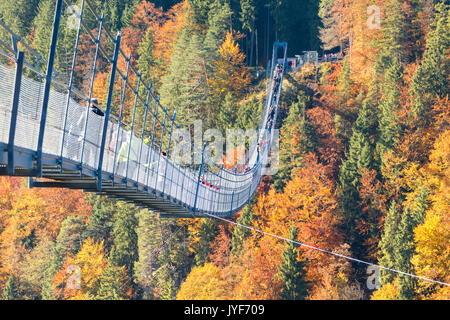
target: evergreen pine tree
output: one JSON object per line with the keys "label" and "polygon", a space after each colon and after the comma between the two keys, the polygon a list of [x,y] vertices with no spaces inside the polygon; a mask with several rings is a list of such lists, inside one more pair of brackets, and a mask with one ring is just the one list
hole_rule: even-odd
{"label": "evergreen pine tree", "polygon": [[[415,202],[415,206],[413,208],[407,207],[400,220],[395,240],[396,245],[394,248],[393,253],[395,260],[395,265],[396,269],[405,272],[414,273],[413,266],[411,262],[411,259],[415,252],[414,237],[414,231],[417,226],[423,223],[427,206],[428,191],[424,188],[422,188]],[[415,288],[417,284],[417,280],[411,277],[404,275],[399,275],[400,297],[402,299],[412,299],[415,295]]]}
{"label": "evergreen pine tree", "polygon": [[208,86],[207,82],[208,72],[204,54],[202,35],[196,30],[188,24],[180,33],[179,37],[176,42],[167,74],[162,80],[160,93],[162,103],[171,110],[177,110],[177,117],[178,121],[186,126],[193,124],[200,114],[205,115],[203,127],[211,127],[215,120],[212,115],[215,114],[208,109]]}
{"label": "evergreen pine tree", "polygon": [[[247,238],[251,235],[251,231],[249,229],[236,226],[233,230],[231,242],[231,252],[234,256],[238,256],[242,252],[244,244]],[[243,225],[248,226],[252,226],[253,216],[252,209],[256,202],[256,197],[253,197],[249,204],[242,211],[239,217],[236,222]]]}
{"label": "evergreen pine tree", "polygon": [[218,49],[225,39],[227,32],[231,29],[230,20],[232,13],[228,3],[221,0],[214,0],[212,4],[208,13],[208,23],[207,30],[204,42],[204,46],[207,60],[212,61],[218,58]]}
{"label": "evergreen pine tree", "polygon": [[344,227],[350,244],[355,255],[364,256],[365,251],[362,246],[364,241],[358,231],[357,226],[362,217],[362,211],[360,205],[359,189],[362,169],[376,169],[377,167],[374,157],[375,151],[374,138],[377,128],[377,119],[375,109],[369,97],[364,101],[352,130],[352,134],[348,151],[346,157],[341,166],[339,175],[340,187],[340,193]]}
{"label": "evergreen pine tree", "polygon": [[[382,237],[380,243],[380,255],[379,264],[389,268],[395,268],[395,263],[394,248],[398,245],[396,237],[397,236],[398,228],[401,218],[401,212],[398,207],[395,201],[394,201],[389,208],[384,224],[384,229]],[[393,281],[395,274],[388,271],[382,270],[381,280],[383,284],[389,283]]]}
{"label": "evergreen pine tree", "polygon": [[94,299],[103,300],[121,300],[127,298],[127,294],[126,290],[127,288],[126,284],[127,280],[122,268],[112,267],[107,267],[102,273],[97,297]]}
{"label": "evergreen pine tree", "polygon": [[425,125],[431,120],[430,114],[432,102],[438,97],[443,99],[449,92],[449,88],[448,77],[450,65],[448,62],[448,49],[450,46],[450,15],[450,6],[442,2],[435,6],[436,13],[430,31],[427,36],[426,47],[423,59],[412,78],[412,82],[410,90],[412,97],[414,98],[412,111],[419,121]]}
{"label": "evergreen pine tree", "polygon": [[112,244],[112,237],[111,235],[114,224],[113,220],[116,209],[116,200],[100,196],[90,196],[90,203],[92,206],[92,213],[88,220],[83,236],[85,238],[91,238],[97,242],[103,241],[105,250],[106,252],[110,252]]}
{"label": "evergreen pine tree", "polygon": [[[289,241],[282,255],[282,261],[279,272],[283,283],[283,286],[281,292],[281,299],[286,300],[304,300],[308,294],[308,283],[305,278],[306,278],[305,262],[303,260],[299,261],[297,249],[299,247],[294,243]],[[291,226],[289,233],[289,239],[293,241],[297,240],[298,231],[295,226]]]}
{"label": "evergreen pine tree", "polygon": [[237,110],[236,101],[231,93],[227,93],[221,106],[218,111],[219,115],[217,121],[217,127],[224,132],[228,129],[232,128],[236,122],[237,118]]}
{"label": "evergreen pine tree", "polygon": [[321,19],[322,25],[319,29],[319,36],[322,43],[322,48],[325,50],[331,50],[338,47],[342,47],[342,43],[340,38],[339,29],[339,15],[333,12],[333,7],[336,0],[321,0],[319,7],[319,16]]}
{"label": "evergreen pine tree", "polygon": [[289,108],[289,112],[287,117],[283,122],[283,126],[281,130],[280,159],[280,166],[278,174],[274,178],[274,185],[277,190],[281,192],[286,184],[291,178],[294,170],[301,167],[306,154],[314,151],[317,145],[317,138],[315,130],[306,115],[306,111],[311,104],[311,97],[307,95],[304,91],[299,91],[297,98],[297,102],[293,103]]}
{"label": "evergreen pine tree", "polygon": [[402,82],[402,75],[400,63],[394,62],[386,72],[383,86],[383,97],[381,102],[379,105],[379,132],[377,144],[377,155],[382,159],[383,153],[393,148],[398,137],[401,129],[396,116],[396,111],[400,105],[400,93],[399,86]]}
{"label": "evergreen pine tree", "polygon": [[135,280],[139,288],[139,294],[142,299],[148,300],[153,299],[153,288],[155,284],[153,273],[153,269],[156,268],[158,261],[159,245],[162,240],[158,220],[155,215],[145,210],[141,210],[138,214],[139,225],[137,229],[138,239],[138,255],[139,259],[134,266],[134,272]]}
{"label": "evergreen pine tree", "polygon": [[114,217],[114,225],[112,233],[113,243],[109,258],[110,265],[118,267],[125,267],[128,273],[130,278],[133,278],[134,270],[134,264],[138,257],[137,246],[137,237],[136,230],[137,226],[136,209],[133,207],[123,202],[116,202],[117,210]]}
{"label": "evergreen pine tree", "polygon": [[12,275],[10,275],[3,291],[2,295],[2,299],[5,300],[15,300],[19,298],[19,295],[18,288],[14,280]]}
{"label": "evergreen pine tree", "polygon": [[154,46],[153,31],[150,27],[146,32],[144,37],[140,45],[138,50],[139,58],[137,62],[137,66],[142,76],[142,80],[147,84],[156,84],[157,79],[154,70],[155,65],[157,64],[154,57]]}
{"label": "evergreen pine tree", "polygon": [[195,256],[196,266],[200,266],[208,262],[208,258],[210,251],[210,245],[212,241],[216,238],[219,232],[217,221],[213,219],[205,219],[201,225],[200,230],[199,237],[200,239],[196,249]]}
{"label": "evergreen pine tree", "polygon": [[256,5],[255,0],[240,0],[240,7],[241,11],[240,16],[241,27],[243,31],[245,31],[249,33],[253,32],[255,28],[256,10]]}
{"label": "evergreen pine tree", "polygon": [[237,115],[235,125],[236,128],[240,128],[244,130],[253,129],[258,127],[259,121],[258,117],[255,117],[255,114],[262,114],[262,108],[264,104],[257,97],[253,96],[249,101],[244,103],[239,107],[237,111]]}
{"label": "evergreen pine tree", "polygon": [[63,248],[60,244],[56,243],[53,247],[53,253],[50,259],[50,267],[44,271],[45,275],[44,276],[44,281],[41,294],[43,300],[56,300],[58,297],[55,296],[53,290],[53,278],[56,272],[61,269],[64,261],[64,255]]}
{"label": "evergreen pine tree", "polygon": [[[0,3],[0,17],[15,33],[24,38],[28,36],[31,30],[31,25],[33,20],[37,13],[37,7],[41,0],[2,0]],[[9,40],[9,36],[5,38],[2,27],[0,34],[3,40]]]}

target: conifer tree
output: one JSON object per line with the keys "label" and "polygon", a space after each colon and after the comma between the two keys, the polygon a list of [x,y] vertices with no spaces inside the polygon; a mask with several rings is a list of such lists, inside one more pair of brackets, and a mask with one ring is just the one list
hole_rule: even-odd
{"label": "conifer tree", "polygon": [[333,11],[335,0],[321,0],[319,7],[319,16],[321,19],[322,25],[319,29],[319,37],[322,43],[322,48],[325,50],[331,50],[337,47],[342,47],[342,43],[340,38],[339,29],[339,15]]}
{"label": "conifer tree", "polygon": [[245,129],[243,130],[257,128],[259,124],[259,119],[253,115],[258,114],[262,114],[263,102],[259,99],[254,96],[248,101],[239,106],[237,113],[236,123],[235,127],[238,128]]}
{"label": "conifer tree", "polygon": [[157,78],[156,80],[154,69],[157,63],[154,57],[154,46],[153,29],[148,28],[138,50],[139,56],[137,63],[138,68],[142,75],[142,80],[147,84],[156,84]]}
{"label": "conifer tree", "polygon": [[204,42],[204,46],[207,56],[208,62],[218,58],[218,49],[223,42],[225,41],[225,37],[230,30],[231,29],[230,20],[232,13],[228,3],[221,0],[214,0],[212,4],[208,13],[208,17],[207,30]]}
{"label": "conifer tree", "polygon": [[[305,262],[303,260],[299,261],[297,249],[299,246],[292,242],[289,242],[286,247],[282,255],[282,261],[279,272],[283,283],[283,286],[281,292],[281,299],[286,300],[304,300],[308,294],[308,283],[305,278],[306,278]],[[293,241],[297,240],[298,230],[295,226],[291,226],[289,230],[289,239]]]}
{"label": "conifer tree", "polygon": [[281,192],[285,185],[291,178],[294,170],[302,166],[304,158],[309,152],[313,152],[317,145],[317,139],[315,130],[306,116],[306,110],[311,106],[311,97],[307,95],[304,91],[299,91],[297,98],[298,101],[292,104],[289,108],[289,112],[287,117],[284,121],[281,131],[280,160],[280,166],[278,174],[274,178],[274,187]]}
{"label": "conifer tree", "polygon": [[377,119],[374,107],[369,97],[364,101],[353,128],[348,151],[340,169],[339,179],[340,183],[340,191],[343,219],[344,224],[348,239],[354,253],[363,256],[365,251],[362,247],[363,240],[357,229],[357,225],[362,216],[360,204],[359,189],[362,169],[375,169],[377,165],[374,158],[374,138],[377,128]]}
{"label": "conifer tree", "polygon": [[399,87],[402,83],[402,73],[400,64],[396,60],[386,72],[383,87],[383,96],[381,102],[378,107],[380,111],[379,114],[379,133],[377,143],[377,154],[382,160],[383,153],[393,148],[400,133],[401,128],[396,117],[396,112],[400,105],[400,92]]}
{"label": "conifer tree", "polygon": [[2,295],[2,299],[5,300],[15,300],[19,298],[19,294],[17,286],[14,280],[12,275],[10,275],[3,291]]}
{"label": "conifer tree", "polygon": [[254,31],[255,26],[256,12],[256,5],[255,0],[240,0],[240,7],[241,11],[240,16],[241,27],[243,31],[249,32],[249,33]]}
{"label": "conifer tree", "polygon": [[109,259],[110,261],[110,265],[118,267],[125,267],[128,273],[130,278],[133,278],[134,268],[133,270],[134,264],[138,257],[137,246],[137,239],[136,228],[137,226],[136,211],[137,210],[123,202],[117,202],[117,210],[114,217],[114,226],[112,231],[113,243],[111,250]]}
{"label": "conifer tree", "polygon": [[215,0],[189,0],[189,2],[193,11],[193,17],[197,25],[206,25],[207,23],[209,10]]}
{"label": "conifer tree", "polygon": [[135,262],[134,271],[135,280],[139,288],[139,294],[141,298],[146,300],[153,299],[153,289],[156,284],[154,280],[153,269],[156,268],[158,261],[159,245],[162,240],[158,220],[155,215],[147,211],[143,210],[138,213],[137,217],[139,221],[139,225],[137,229],[138,241],[138,253],[139,259]]}
{"label": "conifer tree", "polygon": [[88,237],[93,239],[97,242],[104,241],[104,247],[106,252],[110,252],[112,244],[112,230],[114,225],[113,218],[115,211],[116,204],[116,200],[109,199],[105,197],[97,196],[90,196],[90,202],[92,206],[92,213],[87,222],[86,228],[84,232],[84,238]]}
{"label": "conifer tree", "polygon": [[[380,265],[390,268],[395,268],[395,262],[394,249],[398,244],[396,240],[398,228],[401,218],[401,212],[398,207],[395,201],[394,201],[389,208],[384,224],[384,230],[383,235],[381,239],[380,246],[380,251],[381,257],[379,261]],[[383,284],[389,283],[393,281],[395,275],[388,271],[382,271],[381,279]]]}
{"label": "conifer tree", "polygon": [[44,277],[44,281],[41,294],[43,300],[54,300],[59,298],[55,296],[53,288],[53,278],[56,272],[61,269],[64,261],[65,256],[64,255],[63,248],[60,243],[56,243],[53,247],[53,253],[50,259],[50,267],[44,271],[45,275]]}
{"label": "conifer tree", "polygon": [[[33,20],[37,13],[37,7],[41,0],[2,0],[0,3],[0,18],[16,33],[20,36],[26,38],[29,34],[31,30],[31,25]],[[3,36],[3,27],[1,33],[3,40],[7,40],[9,43],[9,38]]]}
{"label": "conifer tree", "polygon": [[169,67],[167,75],[163,78],[160,92],[161,96],[161,102],[171,110],[177,110],[177,120],[187,126],[191,125],[197,118],[199,114],[205,114],[205,119],[204,127],[210,127],[213,122],[212,114],[208,109],[208,87],[207,83],[208,73],[204,53],[201,34],[191,26],[189,25],[182,30],[176,43]]}
{"label": "conifer tree", "polygon": [[450,28],[448,27],[450,23],[450,6],[441,2],[435,6],[436,13],[429,32],[427,36],[426,49],[421,63],[412,78],[412,82],[410,90],[413,98],[414,98],[412,111],[419,121],[419,123],[427,124],[431,120],[430,113],[432,104],[437,97],[443,99],[449,92],[448,74],[450,66],[448,56],[448,49],[450,46]]}
{"label": "conifer tree", "polygon": [[[396,269],[405,272],[410,272],[414,273],[411,259],[415,253],[414,235],[414,231],[417,226],[423,223],[425,216],[425,212],[428,206],[428,192],[426,188],[422,188],[416,200],[413,208],[407,206],[401,218],[396,236],[396,245],[393,251],[396,263]],[[415,295],[415,288],[417,284],[417,280],[411,277],[404,275],[399,275],[400,299],[412,299]]]}
{"label": "conifer tree", "polygon": [[128,298],[127,291],[129,282],[126,276],[125,268],[112,267],[108,267],[104,269],[101,275],[100,283],[97,295],[94,299],[103,300],[120,300]]}
{"label": "conifer tree", "polygon": [[217,221],[213,219],[207,219],[203,221],[200,227],[200,232],[199,237],[200,239],[196,251],[195,260],[197,265],[200,266],[208,262],[208,258],[210,251],[210,246],[211,242],[215,239],[219,232]]}
{"label": "conifer tree", "polygon": [[[238,256],[242,252],[243,246],[247,238],[251,235],[251,231],[249,229],[236,226],[233,230],[231,242],[231,252],[234,256]],[[253,218],[252,209],[256,202],[256,197],[254,197],[246,207],[242,211],[239,217],[236,222],[243,225],[251,226]]]}
{"label": "conifer tree", "polygon": [[236,101],[231,92],[226,94],[221,106],[218,111],[219,114],[217,123],[217,127],[219,128],[224,132],[236,123],[237,117],[237,112]]}

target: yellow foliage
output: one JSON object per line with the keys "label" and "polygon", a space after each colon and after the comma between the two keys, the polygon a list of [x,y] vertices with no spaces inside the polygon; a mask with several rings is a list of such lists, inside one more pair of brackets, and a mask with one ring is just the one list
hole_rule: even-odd
{"label": "yellow foliage", "polygon": [[399,289],[397,284],[395,283],[387,283],[373,293],[371,300],[399,300]]}
{"label": "yellow foliage", "polygon": [[221,269],[210,263],[208,263],[203,266],[193,268],[186,280],[181,286],[176,298],[179,300],[216,300],[225,299],[226,286],[223,283],[221,277]]}
{"label": "yellow foliage", "polygon": [[[422,171],[424,178],[431,193],[430,198],[432,202],[431,208],[427,210],[424,223],[418,226],[415,230],[416,254],[413,256],[412,261],[416,268],[417,273],[422,276],[449,283],[450,281],[450,191],[448,178],[450,173],[450,130],[447,130],[436,140],[434,148],[430,156],[430,163]],[[435,298],[448,299],[450,292],[447,288],[443,288],[434,284],[426,282],[420,282],[420,291],[427,293],[436,291],[432,296]],[[430,298],[425,295],[423,298]]]}
{"label": "yellow foliage", "polygon": [[238,97],[242,96],[250,82],[250,77],[249,70],[245,63],[245,54],[241,52],[239,46],[232,33],[228,33],[224,42],[219,49],[219,58],[213,63],[214,71],[213,77],[209,81],[209,85],[214,95],[223,97],[227,91]]}

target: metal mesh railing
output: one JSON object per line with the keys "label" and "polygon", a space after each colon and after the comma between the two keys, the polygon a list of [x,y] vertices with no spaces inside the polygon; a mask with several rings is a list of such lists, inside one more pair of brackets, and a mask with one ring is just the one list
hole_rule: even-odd
{"label": "metal mesh railing", "polygon": [[[85,176],[93,177],[138,190],[145,190],[151,195],[169,200],[195,214],[207,213],[227,217],[244,207],[259,186],[263,173],[263,165],[268,162],[273,136],[282,84],[282,72],[280,84],[270,79],[265,107],[259,129],[261,134],[257,136],[259,148],[246,155],[240,167],[246,166],[246,170],[228,169],[213,163],[199,146],[194,147],[193,153],[202,155],[201,163],[180,164],[170,152],[173,127],[179,127],[175,122],[176,112],[173,116],[160,103],[155,91],[141,80],[141,75],[134,68],[134,62],[120,47],[120,34],[115,39],[103,24],[102,16],[98,15],[89,1],[84,0],[78,30],[74,45],[74,56],[69,79],[53,74],[47,102],[44,98],[46,75],[40,72],[38,66],[32,65],[38,60],[41,67],[44,59],[35,56],[25,57],[25,71],[22,75],[14,134],[14,147],[29,151],[35,157],[41,151],[43,157],[56,160],[62,174],[68,168],[78,168],[81,179]],[[5,60],[0,65],[0,144],[7,145],[10,138],[11,114],[15,83],[15,49],[7,46],[7,41],[2,38],[2,45],[8,54],[3,55]],[[90,79],[78,88],[74,80],[80,70],[77,58],[79,41],[85,36],[94,41],[92,64]],[[105,108],[98,114],[89,108],[93,97],[96,76],[99,69],[110,70],[109,96],[99,107]],[[97,39],[93,30],[83,22],[83,16],[91,15],[90,20],[99,23]],[[136,116],[138,107],[146,112],[143,117]],[[56,17],[62,5],[61,0],[57,0]],[[124,116],[125,110],[133,118],[126,121]],[[29,52],[36,53],[29,45],[25,45]],[[39,145],[39,135],[43,135],[43,144]],[[286,44],[281,44],[286,59]],[[269,120],[274,124],[267,127]],[[273,50],[275,60],[277,50]],[[117,48],[111,53],[113,45]],[[86,3],[88,10],[83,11]],[[51,44],[57,48],[57,42]],[[64,0],[67,6],[71,3]],[[83,56],[83,64],[87,61]]]}

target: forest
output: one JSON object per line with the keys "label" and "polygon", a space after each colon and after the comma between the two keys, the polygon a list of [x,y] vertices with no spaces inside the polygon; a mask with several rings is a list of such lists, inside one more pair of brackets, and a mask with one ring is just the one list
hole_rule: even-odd
{"label": "forest", "polygon": [[[205,129],[256,128],[263,108],[266,91],[266,78],[254,76],[256,70],[265,70],[275,41],[287,41],[289,58],[307,51],[317,51],[319,55],[338,54],[340,58],[295,70],[286,77],[281,98],[279,170],[276,175],[266,177],[247,206],[233,217],[233,221],[265,232],[256,232],[216,219],[167,219],[154,212],[112,199],[75,190],[28,188],[27,178],[0,177],[0,293],[3,300],[395,300],[450,300],[450,252],[450,104],[449,100],[450,58],[450,5],[443,0],[90,0],[104,16],[108,29],[122,31],[122,44],[127,54],[136,57],[135,65],[146,82],[154,85],[168,110],[177,110],[179,121],[188,126],[202,118]],[[55,0],[0,0],[0,18],[44,57],[48,55],[55,5]],[[56,62],[57,70],[67,72],[67,58],[63,49],[73,46],[73,30],[64,30]],[[108,69],[101,66],[96,78],[95,96],[102,97],[107,93]],[[375,271],[375,283],[366,265],[345,259],[338,255],[351,257],[385,267]],[[79,70],[86,75],[74,80],[81,91],[89,86],[90,70]],[[331,255],[273,237],[269,233],[335,253]],[[92,21],[86,21],[95,34],[97,28]],[[124,114],[127,119],[132,116],[130,107]],[[82,0],[71,0],[79,6]]]}

